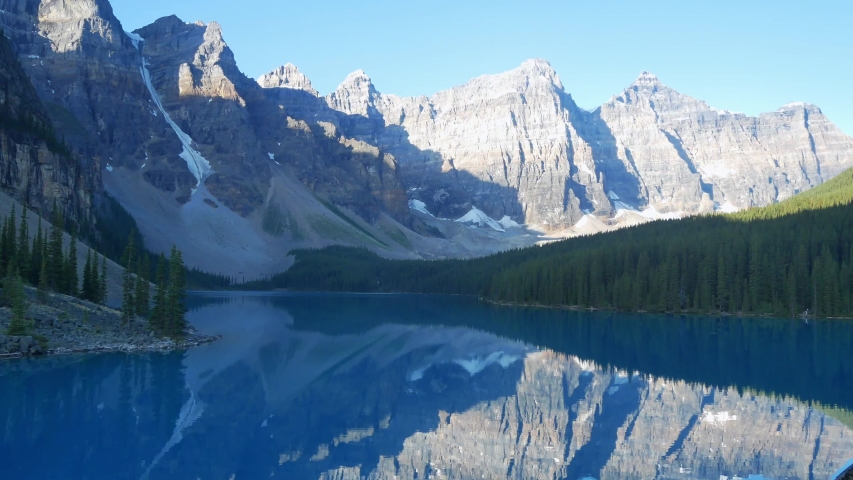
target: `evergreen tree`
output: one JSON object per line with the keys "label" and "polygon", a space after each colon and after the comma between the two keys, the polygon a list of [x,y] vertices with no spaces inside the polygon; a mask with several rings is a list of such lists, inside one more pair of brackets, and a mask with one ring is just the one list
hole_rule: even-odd
{"label": "evergreen tree", "polygon": [[156,279],[156,291],[154,305],[151,313],[150,322],[153,329],[161,333],[165,331],[166,325],[167,295],[167,262],[164,255],[160,254],[157,264]]}
{"label": "evergreen tree", "polygon": [[7,329],[7,335],[26,335],[28,331],[28,327],[26,317],[27,306],[23,280],[16,270],[13,275],[7,277],[4,287],[4,296],[8,296],[11,305],[12,315],[11,321]]}
{"label": "evergreen tree", "polygon": [[121,308],[123,321],[128,323],[135,317],[135,300],[134,296],[135,284],[133,273],[134,269],[135,255],[135,248],[132,234],[130,234],[122,259],[124,270],[122,274],[122,301]]}
{"label": "evergreen tree", "polygon": [[17,264],[24,281],[29,280],[30,266],[30,258],[29,239],[27,209],[23,207],[19,231],[18,243],[16,248],[17,258]]}
{"label": "evergreen tree", "polygon": [[42,263],[43,237],[41,220],[39,217],[39,221],[35,238],[34,238],[30,257],[28,277],[29,281],[32,285],[38,285],[39,283]]}
{"label": "evergreen tree", "polygon": [[728,311],[729,301],[728,285],[729,281],[725,260],[721,254],[718,258],[717,269],[717,305],[720,311],[723,312]]}
{"label": "evergreen tree", "polygon": [[147,255],[143,255],[137,263],[137,267],[135,291],[135,299],[136,303],[135,308],[136,313],[140,316],[148,316],[150,308],[150,284],[149,279],[150,263]]}
{"label": "evergreen tree", "polygon": [[83,274],[81,296],[82,299],[95,302],[96,295],[93,286],[97,281],[95,278],[93,283],[92,254],[92,250],[88,249],[86,261],[84,265]]}
{"label": "evergreen tree", "polygon": [[101,255],[101,273],[98,277],[98,303],[106,304],[108,299],[107,270],[107,261],[105,256]]}
{"label": "evergreen tree", "polygon": [[65,264],[65,276],[66,292],[67,294],[75,297],[79,295],[78,286],[79,288],[78,264],[77,253],[77,235],[76,226],[72,228],[71,239]]}
{"label": "evergreen tree", "polygon": [[173,245],[170,253],[169,268],[169,280],[167,292],[167,308],[166,315],[167,317],[166,334],[173,338],[179,338],[185,335],[187,327],[187,322],[185,316],[186,311],[183,301],[186,295],[185,288],[185,271],[181,252]]}
{"label": "evergreen tree", "polygon": [[47,265],[47,258],[43,257],[42,259],[39,278],[37,294],[39,302],[43,304],[46,303],[48,297],[49,283],[49,277]]}
{"label": "evergreen tree", "polygon": [[58,292],[65,292],[65,259],[63,253],[63,234],[64,220],[61,212],[54,203],[53,217],[50,232],[50,239],[48,247],[48,282],[51,288]]}
{"label": "evergreen tree", "polygon": [[17,260],[17,251],[16,218],[16,207],[13,203],[8,223],[7,232],[8,237],[6,241],[8,248],[8,262],[11,263]]}

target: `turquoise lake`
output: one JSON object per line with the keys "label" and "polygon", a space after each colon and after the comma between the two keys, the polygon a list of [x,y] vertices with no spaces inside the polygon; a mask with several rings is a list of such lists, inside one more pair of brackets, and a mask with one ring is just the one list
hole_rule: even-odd
{"label": "turquoise lake", "polygon": [[0,362],[0,478],[17,479],[446,479],[826,479],[853,458],[853,322],[596,313],[494,306],[468,297],[377,295],[212,293],[190,295],[188,319],[202,333],[223,335],[216,343],[181,352],[133,354],[94,354]]}

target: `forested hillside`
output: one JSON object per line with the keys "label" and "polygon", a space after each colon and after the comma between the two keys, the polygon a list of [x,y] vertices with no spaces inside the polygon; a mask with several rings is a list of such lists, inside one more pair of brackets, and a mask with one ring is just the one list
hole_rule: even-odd
{"label": "forested hillside", "polygon": [[317,251],[299,251],[295,265],[288,271],[265,282],[247,283],[246,288],[282,288],[296,290],[477,294],[491,301],[556,306],[664,312],[737,312],[781,315],[852,316],[853,308],[853,171],[848,171],[821,186],[775,205],[728,215],[698,216],[680,220],[650,223],[605,234],[566,240],[545,246],[513,251],[473,260],[419,261],[385,261],[366,251],[334,247]]}

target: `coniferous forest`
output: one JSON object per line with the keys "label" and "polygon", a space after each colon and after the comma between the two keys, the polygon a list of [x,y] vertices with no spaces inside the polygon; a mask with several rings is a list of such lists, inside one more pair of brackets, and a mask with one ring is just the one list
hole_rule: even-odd
{"label": "coniferous forest", "polygon": [[266,281],[247,283],[240,288],[339,291],[436,293],[478,295],[489,301],[525,304],[634,311],[763,314],[785,316],[853,316],[853,171],[848,171],[818,187],[775,205],[727,215],[708,215],[650,223],[603,234],[574,238],[538,247],[516,250],[472,260],[405,261],[385,260],[366,250],[337,247],[296,252],[297,263],[289,270]]}
{"label": "coniferous forest", "polygon": [[[25,285],[29,284],[37,289],[36,300],[45,304],[49,293],[58,293],[105,305],[107,301],[108,278],[106,257],[93,249],[88,249],[81,277],[78,267],[77,227],[72,223],[69,229],[61,210],[54,206],[50,225],[44,225],[39,221],[35,235],[29,233],[28,210],[23,209],[19,222],[14,205],[9,216],[0,218],[0,266],[4,274],[2,281],[2,305],[10,308],[12,312],[11,322],[5,332],[9,335],[26,335],[31,331],[27,314],[27,299]],[[150,273],[152,269],[147,251],[136,246],[137,232],[132,232],[128,237],[122,260],[122,317],[127,325],[135,317],[148,318],[153,330],[165,336],[176,338],[184,336],[187,328],[183,303],[186,288],[185,269],[181,253],[174,246],[168,258],[162,254],[157,258],[156,296],[150,299]],[[65,230],[70,230],[72,240],[65,248],[63,238]]]}

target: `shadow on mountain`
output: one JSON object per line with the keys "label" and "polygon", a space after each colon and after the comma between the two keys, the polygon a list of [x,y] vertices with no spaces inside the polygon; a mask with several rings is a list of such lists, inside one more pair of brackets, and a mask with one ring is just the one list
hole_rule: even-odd
{"label": "shadow on mountain", "polygon": [[[384,119],[374,108],[367,116],[346,114],[330,108],[323,99],[301,90],[283,89],[262,89],[267,99],[266,108],[279,109],[279,124],[288,124],[287,117],[305,122],[320,135],[315,134],[321,154],[329,157],[331,165],[336,163],[335,154],[341,147],[341,139],[322,135],[332,124],[337,129],[337,133],[347,138],[358,140],[377,148],[379,155],[390,154],[397,159],[405,157],[407,161],[405,179],[397,162],[397,176],[408,188],[408,197],[423,201],[430,213],[439,218],[456,219],[466,214],[474,205],[496,220],[506,215],[523,222],[524,212],[518,197],[517,189],[482,180],[467,172],[455,169],[452,159],[445,159],[439,152],[419,149],[410,142],[408,132],[399,125],[387,125]],[[289,157],[289,162],[300,163],[305,160],[295,155]],[[392,149],[386,151],[376,145],[395,145]],[[269,117],[268,113],[254,116],[260,118]],[[314,161],[324,162],[320,157]]]}
{"label": "shadow on mountain", "polygon": [[715,198],[714,193],[713,185],[704,182],[693,161],[684,149],[681,138],[669,132],[662,130],[662,132],[673,146],[681,159],[685,164],[691,173],[697,176],[697,180],[703,193],[707,193],[711,199]]}
{"label": "shadow on mountain", "polygon": [[644,204],[648,196],[645,186],[641,184],[640,178],[630,150],[625,149],[625,154],[633,172],[628,170],[625,164],[619,158],[616,139],[608,125],[601,117],[600,109],[590,112],[579,109],[570,98],[565,106],[570,112],[570,122],[578,134],[591,148],[597,171],[600,171],[604,178],[602,182],[606,191],[616,193],[622,203],[637,208]]}

